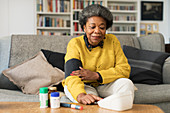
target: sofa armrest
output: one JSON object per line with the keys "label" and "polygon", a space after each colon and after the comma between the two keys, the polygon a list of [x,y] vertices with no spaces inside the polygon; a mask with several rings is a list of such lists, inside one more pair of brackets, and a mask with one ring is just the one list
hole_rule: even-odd
{"label": "sofa armrest", "polygon": [[140,48],[143,50],[149,50],[156,51],[165,52],[165,45],[164,36],[160,33],[154,33],[156,34],[151,34],[146,36],[138,37],[139,45],[140,43]]}
{"label": "sofa armrest", "polygon": [[170,57],[168,57],[165,61],[165,62],[163,66],[163,83],[166,84],[170,84]]}
{"label": "sofa armrest", "polygon": [[6,36],[4,37],[0,37],[0,73],[5,69],[9,68],[8,67],[9,61],[10,51],[11,41],[11,37],[10,36]]}

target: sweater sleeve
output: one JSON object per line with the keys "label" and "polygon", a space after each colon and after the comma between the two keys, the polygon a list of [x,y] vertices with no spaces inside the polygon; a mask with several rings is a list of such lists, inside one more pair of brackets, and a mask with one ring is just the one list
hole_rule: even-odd
{"label": "sweater sleeve", "polygon": [[103,80],[101,84],[106,84],[114,81],[120,78],[129,78],[131,68],[125,55],[124,54],[123,50],[122,49],[119,41],[117,40],[119,39],[116,39],[113,45],[114,46],[115,60],[115,66],[109,68],[105,70],[98,71],[100,74]]}
{"label": "sweater sleeve", "polygon": [[73,98],[77,101],[77,96],[81,93],[85,93],[86,95],[86,92],[84,88],[84,84],[78,76],[70,76],[70,74],[71,72],[79,69],[79,66],[82,66],[82,64],[80,60],[80,57],[78,49],[76,46],[77,43],[75,39],[72,39],[68,44],[67,48],[67,52],[65,56],[65,78],[66,76],[65,80],[62,81],[63,86],[65,86],[66,85],[68,90],[71,94]]}
{"label": "sweater sleeve", "polygon": [[77,96],[82,93],[85,93],[86,95],[86,92],[84,88],[84,84],[78,76],[69,76],[64,80],[63,79],[62,83],[64,87],[66,85],[68,90],[71,94],[73,98],[77,101]]}

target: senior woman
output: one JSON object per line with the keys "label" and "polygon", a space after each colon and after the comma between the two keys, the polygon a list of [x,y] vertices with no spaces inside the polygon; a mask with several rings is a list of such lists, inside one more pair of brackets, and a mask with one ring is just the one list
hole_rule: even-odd
{"label": "senior woman", "polygon": [[67,52],[65,58],[65,80],[63,80],[64,91],[67,97],[73,102],[78,102],[84,104],[92,104],[96,101],[98,101],[105,97],[118,93],[122,93],[127,91],[131,91],[134,96],[134,87],[133,83],[129,79],[130,69],[131,69],[125,56],[121,48],[120,42],[118,40],[115,35],[109,34],[105,34],[107,29],[112,26],[113,22],[113,17],[111,12],[105,7],[97,4],[92,4],[94,5],[90,5],[83,9],[79,16],[79,22],[81,26],[85,33],[84,35],[71,39],[67,47]]}

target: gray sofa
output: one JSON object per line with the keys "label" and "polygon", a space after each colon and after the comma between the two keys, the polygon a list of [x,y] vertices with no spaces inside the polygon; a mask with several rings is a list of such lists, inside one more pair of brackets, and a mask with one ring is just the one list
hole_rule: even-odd
{"label": "gray sofa", "polygon": [[[58,52],[65,53],[67,44],[71,38],[74,38],[71,36],[48,36],[26,35],[13,35],[10,37],[4,37],[0,38],[0,71],[1,71],[15,65],[20,63],[32,57],[33,56],[42,49],[46,49]],[[170,69],[170,62],[166,61],[163,68],[163,80],[164,84],[158,85],[134,84],[138,89],[135,93],[135,98],[134,103],[137,104],[152,104],[157,106],[167,113],[170,113],[170,74],[168,69]],[[143,37],[125,36],[118,36],[118,40],[119,39],[122,46],[127,45],[145,50],[149,50],[158,51],[164,52],[165,50],[164,38],[161,34],[157,33],[159,34],[154,34]],[[40,100],[39,99],[38,95],[30,95],[24,94],[1,73],[0,80],[0,101],[14,101],[33,102],[37,102]],[[61,99],[61,101],[68,102],[70,101],[64,96]]]}

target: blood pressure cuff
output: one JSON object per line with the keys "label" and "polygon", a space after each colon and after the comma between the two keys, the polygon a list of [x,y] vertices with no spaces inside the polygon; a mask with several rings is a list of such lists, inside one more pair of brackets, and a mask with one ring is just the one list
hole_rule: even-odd
{"label": "blood pressure cuff", "polygon": [[80,70],[79,66],[80,67],[82,67],[82,62],[80,60],[76,59],[72,59],[68,60],[65,64],[64,69],[65,67],[65,79],[66,77],[67,79],[68,75],[69,77],[72,72],[73,71]]}

